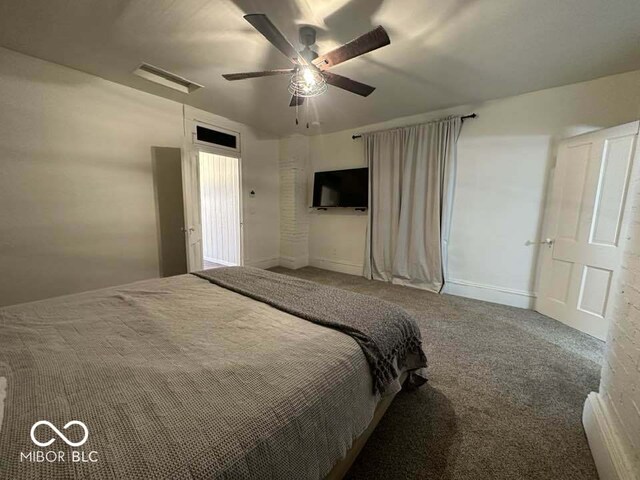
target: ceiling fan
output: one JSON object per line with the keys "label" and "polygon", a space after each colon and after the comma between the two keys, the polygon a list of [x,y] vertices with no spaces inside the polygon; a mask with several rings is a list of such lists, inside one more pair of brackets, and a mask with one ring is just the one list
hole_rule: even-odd
{"label": "ceiling fan", "polygon": [[292,95],[290,106],[298,106],[303,104],[305,98],[317,96],[325,92],[328,84],[365,97],[372,93],[376,88],[328,71],[332,67],[351,59],[390,44],[390,40],[384,28],[380,26],[337,48],[322,55],[311,49],[316,40],[316,30],[309,26],[304,26],[299,29],[299,41],[304,47],[298,52],[265,14],[248,14],[243,17],[260,33],[292,62],[294,66],[288,69],[278,69],[255,72],[224,74],[224,78],[231,81],[260,77],[278,75],[290,75],[289,91]]}

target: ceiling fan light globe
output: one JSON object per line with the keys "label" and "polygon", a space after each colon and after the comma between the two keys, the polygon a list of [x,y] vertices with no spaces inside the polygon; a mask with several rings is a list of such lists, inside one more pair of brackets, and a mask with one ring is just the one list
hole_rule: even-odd
{"label": "ceiling fan light globe", "polygon": [[303,69],[303,77],[308,86],[312,86],[316,84],[317,82],[314,73],[311,69],[307,67],[307,68]]}
{"label": "ceiling fan light globe", "polygon": [[296,71],[291,77],[289,88],[289,92],[293,95],[299,97],[312,97],[320,95],[326,91],[327,87],[326,80],[323,74],[318,70],[311,67],[305,67]]}

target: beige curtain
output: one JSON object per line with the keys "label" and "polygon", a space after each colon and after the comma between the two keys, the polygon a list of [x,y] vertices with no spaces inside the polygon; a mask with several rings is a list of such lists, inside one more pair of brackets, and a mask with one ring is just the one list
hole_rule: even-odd
{"label": "beige curtain", "polygon": [[453,198],[453,186],[455,177],[456,145],[461,126],[461,117],[452,117],[440,121],[379,132],[364,134],[365,154],[369,168],[369,212],[364,275],[369,278],[391,282],[439,292],[444,284],[446,276],[447,251]]}

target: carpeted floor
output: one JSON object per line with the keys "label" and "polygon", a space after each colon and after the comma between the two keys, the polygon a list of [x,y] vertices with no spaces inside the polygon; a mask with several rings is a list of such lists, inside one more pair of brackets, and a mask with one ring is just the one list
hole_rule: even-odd
{"label": "carpeted floor", "polygon": [[604,343],[535,312],[448,295],[440,295],[353,276],[308,267],[294,271],[278,267],[276,271],[375,296],[399,304],[412,313],[419,322],[429,363],[429,384],[415,392],[400,392],[371,437],[349,473],[351,479],[556,479],[598,479],[581,423],[582,407],[588,393],[598,389]]}

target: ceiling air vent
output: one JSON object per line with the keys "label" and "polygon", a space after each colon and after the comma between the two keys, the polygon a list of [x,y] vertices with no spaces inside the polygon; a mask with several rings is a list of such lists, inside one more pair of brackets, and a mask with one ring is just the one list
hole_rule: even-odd
{"label": "ceiling air vent", "polygon": [[133,73],[145,79],[187,94],[191,93],[198,89],[203,88],[203,86],[195,83],[184,78],[154,66],[147,64],[141,64]]}

